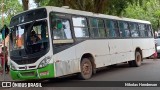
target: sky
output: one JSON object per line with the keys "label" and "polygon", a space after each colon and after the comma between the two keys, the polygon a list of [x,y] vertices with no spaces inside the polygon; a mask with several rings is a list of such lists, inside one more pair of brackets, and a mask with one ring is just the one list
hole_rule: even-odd
{"label": "sky", "polygon": [[[32,9],[37,7],[35,3],[34,4],[34,0],[29,0],[29,9]],[[19,4],[22,4],[22,0],[17,0],[21,3]]]}

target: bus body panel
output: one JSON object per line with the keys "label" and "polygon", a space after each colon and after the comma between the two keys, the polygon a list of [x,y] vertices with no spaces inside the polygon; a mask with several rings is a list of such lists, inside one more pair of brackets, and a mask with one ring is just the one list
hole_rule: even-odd
{"label": "bus body panel", "polygon": [[[76,54],[77,58],[81,59],[83,55],[88,53],[92,55],[95,61],[96,67],[99,68],[97,67],[102,67],[106,65],[110,65],[110,58],[107,57],[109,57],[109,53],[108,40],[102,39],[96,39],[98,40],[94,39],[96,40],[87,40],[83,42],[78,45],[76,45]],[[108,63],[105,63],[106,62]]]}
{"label": "bus body panel", "polygon": [[112,39],[109,41],[110,49],[110,53],[112,60],[111,59],[112,64],[114,64],[127,61],[129,60],[133,60],[134,58],[132,52],[133,54],[132,45],[132,39]]}
{"label": "bus body panel", "polygon": [[[147,57],[151,56],[154,52],[154,44],[149,45],[149,42],[153,41],[153,39],[143,39],[143,40],[138,39],[134,40],[130,39],[113,39],[109,40],[87,40],[80,43],[59,53],[53,56],[56,58],[61,58],[62,62],[56,62],[56,76],[61,76],[69,74],[74,73],[80,72],[80,61],[83,55],[87,53],[90,53],[93,57],[95,61],[96,67],[97,68],[103,67],[106,66],[123,62],[130,61],[135,59],[135,51],[137,47],[138,46],[140,46],[142,49],[142,53],[144,58]],[[73,52],[75,50],[76,57],[72,58],[68,58],[74,54],[71,55],[66,53],[69,51],[69,52]],[[138,45],[138,44],[139,41],[143,42],[144,44],[144,45]],[[133,44],[132,42],[136,43],[137,41],[137,44]],[[145,45],[147,43],[147,41],[149,46]],[[65,57],[60,57],[62,55]],[[146,48],[150,48],[151,49],[146,49]],[[109,48],[108,46],[109,43]],[[68,59],[65,58],[67,57]],[[150,47],[151,46],[153,47]],[[57,71],[58,70],[60,71]]]}
{"label": "bus body panel", "polygon": [[147,57],[151,56],[154,52],[155,54],[155,48],[154,39],[152,38],[144,38],[140,39],[134,39],[132,40],[133,42],[132,41],[133,45],[133,49],[136,50],[136,48],[140,48],[142,50],[142,54],[144,58]]}
{"label": "bus body panel", "polygon": [[75,50],[75,46],[72,47],[67,49],[62,51],[63,52],[58,53],[53,55],[53,59],[55,63],[55,75],[56,77],[69,74],[74,73],[79,71],[79,67],[78,69],[79,65],[78,67],[79,63],[77,62],[79,62],[77,58],[76,60]]}

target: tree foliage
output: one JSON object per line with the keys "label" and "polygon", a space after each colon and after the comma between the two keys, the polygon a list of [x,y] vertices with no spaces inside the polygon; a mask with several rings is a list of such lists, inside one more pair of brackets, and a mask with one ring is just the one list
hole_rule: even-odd
{"label": "tree foliage", "polygon": [[[69,6],[70,8],[80,10],[93,12],[97,13],[101,13],[106,14],[120,16],[131,18],[141,19],[151,21],[154,28],[160,28],[160,0],[33,0],[40,6],[55,6],[59,7],[64,6]],[[5,23],[8,24],[12,16],[24,10],[26,10],[30,7],[28,7],[29,0],[22,0],[22,5],[20,4],[20,0],[3,0],[5,1],[4,3]],[[1,3],[2,0],[0,0]],[[1,10],[1,6],[0,8]]]}
{"label": "tree foliage", "polygon": [[59,7],[64,6],[68,6],[73,9],[88,11],[98,13],[106,13],[114,15],[121,15],[121,14],[128,6],[128,5],[136,3],[137,4],[142,5],[143,1],[144,2],[149,0],[35,0],[36,3],[39,3],[40,6],[47,6],[45,5],[49,6],[47,5],[52,6],[57,6]]}
{"label": "tree foliage", "polygon": [[59,7],[64,6],[68,6],[73,9],[75,9],[87,11],[98,13],[102,13],[112,15],[120,16],[124,17],[140,19],[145,20],[151,21],[152,24],[154,29],[159,28],[160,28],[160,0],[35,0],[36,3],[39,3],[39,6],[48,6],[46,5],[53,6],[57,6]]}
{"label": "tree foliage", "polygon": [[152,25],[155,31],[156,30],[159,28],[160,28],[160,0],[149,0],[145,2],[144,1],[142,6],[140,6],[135,4],[131,5],[128,6],[123,13],[123,15],[124,17],[133,18],[145,20],[151,21]]}
{"label": "tree foliage", "polygon": [[[3,12],[4,10],[3,14],[4,18],[4,22],[6,25],[10,25],[9,24],[11,17],[20,12],[24,10],[22,10],[22,5],[20,4],[18,0],[4,0],[4,4],[3,8],[4,6]],[[2,6],[0,6],[1,11],[2,10]],[[0,24],[0,28],[2,28],[1,23]],[[0,12],[0,15],[2,15],[2,12]],[[1,0],[0,0],[1,3],[3,1]],[[1,17],[0,20],[1,22]]]}

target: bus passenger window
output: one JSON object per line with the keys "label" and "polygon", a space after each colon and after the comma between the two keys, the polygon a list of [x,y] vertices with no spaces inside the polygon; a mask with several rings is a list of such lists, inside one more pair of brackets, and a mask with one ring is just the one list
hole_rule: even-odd
{"label": "bus passenger window", "polygon": [[90,24],[91,28],[90,33],[91,31],[91,36],[94,38],[104,38],[106,36],[105,31],[104,23],[102,19],[100,19],[90,18]]}
{"label": "bus passenger window", "polygon": [[123,37],[125,37],[125,32],[124,25],[122,21],[120,21],[119,25],[120,31],[120,35]]}
{"label": "bus passenger window", "polygon": [[109,30],[109,37],[119,37],[120,35],[118,27],[118,25],[117,21],[107,20],[106,24],[107,22],[107,26]]}
{"label": "bus passenger window", "polygon": [[88,28],[87,23],[87,22],[86,18],[82,17],[77,17],[75,16],[72,18],[73,22],[73,23],[75,35],[77,38],[88,38],[89,36]]}
{"label": "bus passenger window", "polygon": [[151,25],[146,25],[146,29],[148,34],[148,37],[152,37],[153,36],[152,33]]}
{"label": "bus passenger window", "polygon": [[131,36],[134,37],[139,37],[140,35],[138,28],[138,25],[135,23],[130,23]]}
{"label": "bus passenger window", "polygon": [[54,24],[53,29],[52,27],[53,31],[53,38],[56,39],[71,39],[72,38],[71,35],[70,25],[69,20],[61,19],[57,19]]}
{"label": "bus passenger window", "polygon": [[145,28],[145,25],[143,24],[139,24],[139,29],[141,38],[142,37],[146,37],[147,35],[148,37],[147,32]]}
{"label": "bus passenger window", "polygon": [[99,38],[99,32],[97,27],[98,27],[97,19],[91,18],[90,21],[91,30],[90,33],[91,31],[91,36],[94,38]]}
{"label": "bus passenger window", "polygon": [[123,37],[130,37],[130,32],[129,27],[127,22],[120,21],[119,25],[120,29],[120,35]]}

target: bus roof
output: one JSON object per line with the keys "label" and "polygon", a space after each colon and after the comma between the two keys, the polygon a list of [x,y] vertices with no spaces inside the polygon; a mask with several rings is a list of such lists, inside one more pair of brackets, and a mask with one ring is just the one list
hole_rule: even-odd
{"label": "bus roof", "polygon": [[[43,7],[39,7],[42,8],[46,8],[48,12],[49,11],[53,11],[63,13],[72,14],[86,16],[94,17],[103,18],[112,19],[116,20],[120,20],[132,22],[137,22],[141,23],[152,24],[148,21],[135,19],[128,18],[115,16],[103,14],[96,13],[84,11],[71,9],[70,8],[58,7],[50,6],[47,6]],[[34,9],[33,9],[22,12],[22,13],[33,10],[40,9],[38,8]],[[19,14],[21,14],[20,12]]]}

